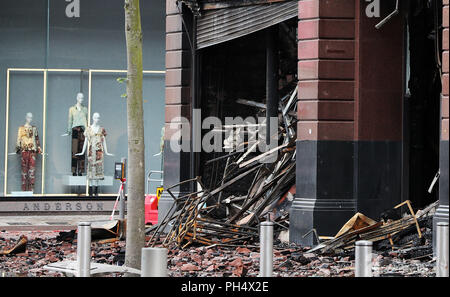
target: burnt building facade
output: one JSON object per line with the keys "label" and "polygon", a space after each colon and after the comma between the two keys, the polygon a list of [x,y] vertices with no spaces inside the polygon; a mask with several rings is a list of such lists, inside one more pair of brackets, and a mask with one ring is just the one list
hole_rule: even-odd
{"label": "burnt building facade", "polygon": [[[381,213],[408,199],[417,210],[439,199],[435,222],[448,220],[448,64],[448,0],[421,1],[303,0],[298,1],[266,0],[219,1],[215,0],[166,1],[166,58],[164,183],[166,187],[199,175],[213,175],[217,168],[208,173],[203,165],[209,157],[200,152],[173,152],[169,144],[172,135],[178,131],[172,125],[180,116],[194,121],[193,109],[201,109],[203,117],[214,115],[220,117],[236,115],[247,116],[245,108],[237,108],[233,101],[239,98],[260,98],[263,103],[267,94],[268,53],[271,49],[266,37],[272,34],[276,39],[276,73],[283,76],[284,82],[278,82],[279,90],[292,83],[298,86],[296,160],[296,193],[290,212],[290,241],[306,245],[315,244],[313,235],[302,237],[314,227],[321,235],[333,236],[356,211],[378,220]],[[164,214],[173,201],[167,194],[160,199],[160,216]],[[430,184],[439,170],[440,176],[437,184],[429,191]],[[193,123],[189,139],[195,138],[197,124]],[[175,195],[181,195],[193,189],[178,188]]]}

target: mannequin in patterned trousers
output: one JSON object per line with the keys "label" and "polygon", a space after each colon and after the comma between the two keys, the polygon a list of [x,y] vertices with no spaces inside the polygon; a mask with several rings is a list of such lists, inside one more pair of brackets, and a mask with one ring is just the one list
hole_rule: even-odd
{"label": "mannequin in patterned trousers", "polygon": [[38,133],[36,127],[31,125],[32,117],[33,117],[32,113],[27,113],[26,118],[26,123],[22,126],[19,127],[16,146],[16,153],[21,155],[21,169],[22,185],[21,187],[22,191],[33,191],[35,184],[35,169],[36,155],[42,153],[41,151]]}
{"label": "mannequin in patterned trousers", "polygon": [[32,191],[34,190],[35,180],[35,170],[36,152],[34,151],[22,151],[21,154],[21,163],[22,173],[21,171],[22,179],[22,185],[21,187],[22,191]]}

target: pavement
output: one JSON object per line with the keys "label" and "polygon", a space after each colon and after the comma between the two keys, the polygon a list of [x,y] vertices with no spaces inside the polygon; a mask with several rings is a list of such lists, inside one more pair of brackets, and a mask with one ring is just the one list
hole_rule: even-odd
{"label": "pavement", "polygon": [[[184,250],[168,248],[168,275],[174,277],[256,277],[259,273],[259,261],[260,255],[258,246],[247,245],[238,247],[204,246],[191,246]],[[0,251],[14,246],[23,235],[28,239],[26,251],[18,254],[0,256],[0,276],[26,276],[30,277],[43,276],[61,277],[64,273],[47,270],[43,266],[56,262],[76,260],[77,248],[75,241],[64,241],[58,240],[58,232],[46,231],[42,232],[30,231],[23,232],[8,231],[4,232],[0,231]],[[353,277],[355,265],[354,252],[350,251],[344,254],[322,255],[310,252],[308,247],[301,247],[291,244],[282,244],[274,246],[273,261],[273,271],[275,277]],[[372,270],[375,277],[407,276],[412,277],[435,277],[435,263],[430,257],[418,259],[404,259],[396,252],[389,249],[383,252],[374,251],[372,257]],[[92,242],[91,251],[91,262],[115,265],[122,265],[124,260],[125,246],[125,240],[105,243]],[[121,274],[113,273],[106,276],[121,276]]]}
{"label": "pavement", "polygon": [[[65,230],[72,230],[77,228],[78,222],[85,221],[93,222],[96,221],[105,221],[110,219],[110,215],[63,215],[41,216],[25,216],[0,216],[0,230],[9,231],[42,231]],[[119,216],[115,216],[116,220]]]}

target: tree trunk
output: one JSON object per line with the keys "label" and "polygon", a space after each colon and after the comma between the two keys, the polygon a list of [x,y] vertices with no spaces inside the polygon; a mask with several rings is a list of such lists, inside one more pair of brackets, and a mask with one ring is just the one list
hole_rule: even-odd
{"label": "tree trunk", "polygon": [[143,75],[142,52],[142,39],[141,22],[139,0],[125,0],[125,26],[128,68],[127,79],[127,118],[128,140],[128,180],[127,178],[128,189],[126,240],[125,265],[140,270],[141,258],[141,250],[145,244],[145,224],[144,219],[145,184],[144,139],[143,114],[143,96],[142,92]]}

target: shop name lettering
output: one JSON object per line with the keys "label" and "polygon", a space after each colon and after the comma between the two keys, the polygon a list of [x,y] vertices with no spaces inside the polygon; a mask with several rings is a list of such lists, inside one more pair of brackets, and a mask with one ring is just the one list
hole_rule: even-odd
{"label": "shop name lettering", "polygon": [[366,7],[366,8],[365,12],[367,17],[371,18],[376,17],[380,17],[380,0],[365,0],[366,2],[370,2],[369,3]]}
{"label": "shop name lettering", "polygon": [[53,203],[43,202],[26,202],[23,206],[23,211],[104,211],[104,206],[103,202],[92,203],[88,202],[89,203],[73,202],[57,202]]}
{"label": "shop name lettering", "polygon": [[65,13],[68,18],[79,18],[80,16],[80,0],[65,0],[66,2],[70,2],[66,7]]}

